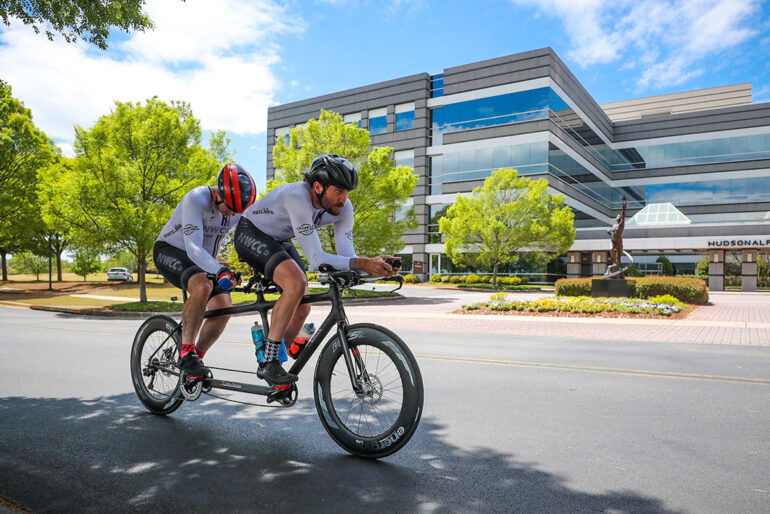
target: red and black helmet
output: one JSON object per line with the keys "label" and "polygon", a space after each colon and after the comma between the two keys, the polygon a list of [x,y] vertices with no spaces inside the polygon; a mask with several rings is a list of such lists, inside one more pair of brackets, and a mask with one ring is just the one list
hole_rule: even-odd
{"label": "red and black helmet", "polygon": [[235,212],[240,213],[244,212],[254,201],[256,196],[256,186],[251,176],[246,170],[236,163],[229,163],[224,166],[218,174],[217,183],[220,197],[228,207]]}

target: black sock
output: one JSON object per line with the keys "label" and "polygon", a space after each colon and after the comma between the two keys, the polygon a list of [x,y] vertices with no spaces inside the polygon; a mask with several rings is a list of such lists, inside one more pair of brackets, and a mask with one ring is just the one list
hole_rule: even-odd
{"label": "black sock", "polygon": [[281,343],[280,341],[276,342],[268,338],[266,341],[265,345],[264,362],[266,363],[271,361],[278,360],[280,349]]}

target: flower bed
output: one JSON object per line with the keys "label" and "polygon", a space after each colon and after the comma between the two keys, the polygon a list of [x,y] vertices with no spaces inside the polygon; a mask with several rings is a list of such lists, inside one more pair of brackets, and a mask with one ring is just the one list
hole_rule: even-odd
{"label": "flower bed", "polygon": [[[627,281],[630,297],[645,299],[658,295],[670,295],[684,302],[695,304],[704,304],[708,302],[708,289],[705,281],[699,278],[659,277],[641,277],[637,278],[629,278]],[[582,278],[578,279],[561,279],[555,282],[555,292],[557,296],[589,296],[591,292],[591,278]]]}
{"label": "flower bed", "polygon": [[506,293],[498,293],[491,296],[490,301],[463,306],[462,312],[469,313],[542,314],[568,316],[626,317],[667,318],[673,317],[682,318],[692,309],[670,295],[657,296],[646,299],[630,298],[593,298],[585,296],[571,297],[551,297],[528,301],[521,301],[511,300]]}

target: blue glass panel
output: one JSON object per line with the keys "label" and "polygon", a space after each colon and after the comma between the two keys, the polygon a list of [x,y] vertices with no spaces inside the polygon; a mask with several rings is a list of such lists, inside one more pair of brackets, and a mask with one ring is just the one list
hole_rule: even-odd
{"label": "blue glass panel", "polygon": [[396,114],[396,131],[405,130],[414,128],[415,115],[414,111],[405,112]]}
{"label": "blue glass panel", "polygon": [[477,149],[475,152],[475,168],[481,170],[489,170],[493,168],[493,148],[485,148],[483,149]]}
{"label": "blue glass panel", "polygon": [[369,130],[370,134],[374,135],[381,134],[387,132],[387,116],[379,116],[381,117],[369,118]]}
{"label": "blue glass panel", "polygon": [[529,98],[530,110],[543,110],[549,108],[551,88],[541,88],[533,90],[529,91]]}
{"label": "blue glass panel", "polygon": [[511,160],[511,146],[504,146],[502,147],[497,147],[493,148],[493,157],[492,164],[494,168],[500,168],[510,166]]}
{"label": "blue glass panel", "polygon": [[550,94],[550,106],[549,106],[552,111],[560,111],[569,109],[569,107],[565,101],[557,94],[549,88]]}

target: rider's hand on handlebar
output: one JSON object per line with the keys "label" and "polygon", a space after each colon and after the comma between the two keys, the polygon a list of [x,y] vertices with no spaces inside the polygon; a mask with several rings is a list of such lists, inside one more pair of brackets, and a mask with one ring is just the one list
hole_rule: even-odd
{"label": "rider's hand on handlebar", "polygon": [[226,268],[222,268],[216,275],[216,281],[220,288],[224,291],[228,291],[237,285],[240,285],[242,281],[241,278],[240,273],[235,273]]}
{"label": "rider's hand on handlebar", "polygon": [[372,276],[382,276],[389,277],[394,275],[399,268],[395,268],[388,263],[385,259],[394,259],[389,256],[380,256],[373,258],[369,258],[365,260],[365,265],[364,270]]}

